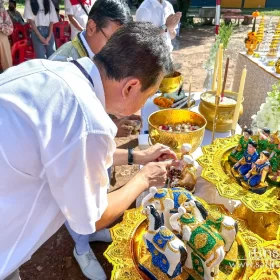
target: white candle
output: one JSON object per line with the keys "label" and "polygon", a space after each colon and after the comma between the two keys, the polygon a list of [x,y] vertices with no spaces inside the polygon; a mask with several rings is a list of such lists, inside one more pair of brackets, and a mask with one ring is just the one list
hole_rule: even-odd
{"label": "white candle", "polygon": [[215,61],[214,70],[212,84],[212,91],[215,91],[216,90],[217,76],[218,65],[219,53],[219,48],[216,54],[216,58]]}
{"label": "white candle", "polygon": [[236,131],[237,121],[238,123],[240,109],[243,97],[244,90],[246,78],[247,72],[246,65],[243,70],[241,80],[238,94],[236,107],[234,113],[232,124],[232,130]]}
{"label": "white candle", "polygon": [[222,87],[223,73],[222,75],[223,69],[223,44],[220,44],[219,47],[219,51],[218,68],[218,76],[217,91],[216,95],[219,96],[220,96],[222,91]]}

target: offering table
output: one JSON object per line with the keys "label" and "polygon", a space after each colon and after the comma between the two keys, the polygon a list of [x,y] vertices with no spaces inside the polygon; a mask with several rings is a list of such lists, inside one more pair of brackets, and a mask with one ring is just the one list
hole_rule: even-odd
{"label": "offering table", "polygon": [[[247,67],[247,76],[244,91],[244,100],[243,104],[244,110],[243,114],[240,119],[240,124],[250,126],[252,121],[251,117],[258,112],[262,103],[264,103],[267,95],[267,92],[271,91],[272,85],[280,81],[280,75],[275,72],[275,66],[267,66],[260,58],[256,58],[249,56],[244,52],[239,53],[232,85],[232,91],[238,91],[240,81],[243,69],[245,64]],[[267,59],[270,60],[270,58]]]}

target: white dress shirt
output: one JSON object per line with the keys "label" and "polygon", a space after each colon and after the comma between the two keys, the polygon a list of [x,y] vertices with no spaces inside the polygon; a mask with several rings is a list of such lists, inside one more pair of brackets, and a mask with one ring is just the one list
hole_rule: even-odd
{"label": "white dress shirt", "polygon": [[54,23],[58,22],[58,19],[57,14],[55,10],[55,8],[51,0],[49,0],[50,4],[50,11],[46,16],[45,13],[43,2],[43,0],[37,0],[39,5],[39,10],[36,16],[33,13],[31,7],[30,0],[26,0],[25,5],[25,7],[23,17],[28,20],[29,19],[34,21],[36,26],[48,26],[51,24],[49,23]]}
{"label": "white dress shirt", "polygon": [[74,64],[69,62],[55,62],[47,60],[31,60],[9,69],[0,76],[0,172],[1,176],[0,195],[0,279],[5,278],[30,258],[35,251],[50,237],[54,234],[67,219],[72,229],[79,234],[89,234],[95,232],[95,224],[101,217],[107,206],[107,188],[109,184],[107,170],[112,164],[116,146],[114,140],[117,129],[105,111],[105,99],[103,85],[97,68],[89,58],[83,58],[78,60],[93,79],[94,87]]}
{"label": "white dress shirt", "polygon": [[[153,23],[156,27],[160,27],[164,25],[165,25],[168,16],[175,13],[173,7],[170,2],[166,1],[167,0],[162,0],[162,4],[157,0],[144,0],[136,12],[136,21],[147,22],[149,22]],[[170,37],[169,32],[167,32],[163,35],[166,37],[167,44],[169,48],[169,51],[172,52],[173,48]]]}
{"label": "white dress shirt", "polygon": [[[85,30],[88,19],[88,17],[87,15],[80,4],[74,5],[71,4],[70,0],[65,0],[65,14],[68,15],[73,15],[80,25],[81,25]],[[74,39],[80,31],[71,24],[71,39]],[[95,2],[95,0],[90,0],[90,5],[84,5],[85,8],[88,12],[89,13],[91,8]]]}

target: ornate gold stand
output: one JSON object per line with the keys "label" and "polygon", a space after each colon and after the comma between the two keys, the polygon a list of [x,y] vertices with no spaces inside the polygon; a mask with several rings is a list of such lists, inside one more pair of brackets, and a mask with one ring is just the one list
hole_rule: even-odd
{"label": "ornate gold stand", "polygon": [[[137,267],[140,262],[147,265],[154,272],[157,270],[149,264],[149,255],[145,247],[143,240],[143,235],[147,229],[146,217],[141,212],[141,208],[126,211],[122,222],[111,229],[113,241],[104,254],[108,261],[113,264],[114,268],[112,272],[111,280],[146,280],[150,279]],[[280,244],[278,240],[270,241],[266,241],[262,238],[248,229],[247,223],[241,219],[237,218],[233,213],[232,217],[237,220],[239,228],[239,232],[237,236],[238,253],[237,264],[230,275],[226,275],[221,272],[214,280],[225,280],[248,279],[255,280],[261,278],[253,278],[253,275],[267,273],[267,268],[265,272],[259,266],[260,263],[271,262],[273,258],[263,255],[264,249],[277,247]],[[217,211],[227,215],[231,214],[221,205],[207,205],[204,201],[200,200],[208,210],[215,214]],[[179,276],[174,280],[185,280],[188,274],[192,275],[196,279],[193,271],[184,270],[183,278]],[[159,280],[168,280],[168,277],[159,273]],[[273,278],[262,278],[265,279],[275,279]]]}

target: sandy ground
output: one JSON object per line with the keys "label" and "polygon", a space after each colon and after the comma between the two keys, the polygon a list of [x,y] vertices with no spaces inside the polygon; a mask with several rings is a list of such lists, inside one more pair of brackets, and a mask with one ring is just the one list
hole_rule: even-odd
{"label": "sandy ground", "polygon": [[[44,279],[53,280],[79,280],[86,279],[82,274],[73,256],[73,249],[74,245],[72,240],[64,226],[33,255],[31,260],[21,267],[21,274],[22,280],[46,280]],[[206,76],[206,72],[203,68],[203,64],[208,56],[210,48],[214,41],[214,26],[201,26],[182,30],[181,31],[180,37],[175,40],[175,48],[173,55],[175,61],[182,64],[181,70],[187,81],[190,74],[193,78],[193,91],[202,91],[204,81]],[[227,85],[230,85],[233,78],[235,64],[238,52],[244,50],[244,39],[251,26],[244,26],[240,25],[234,29],[234,34],[226,52],[230,59],[230,67]],[[112,181],[112,190],[126,183],[138,170],[137,166],[132,167],[124,166],[115,169],[114,175]],[[109,244],[93,243],[92,248],[106,272],[109,280],[111,273],[112,267],[103,256],[103,253]],[[135,135],[128,138],[120,138],[116,140],[118,146],[124,148],[129,146],[133,147],[137,146],[137,141]]]}

